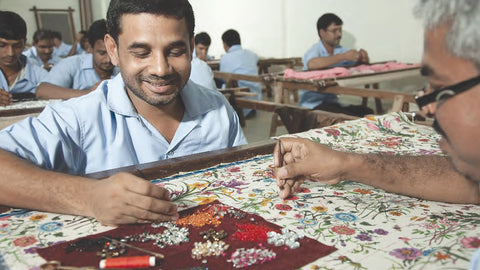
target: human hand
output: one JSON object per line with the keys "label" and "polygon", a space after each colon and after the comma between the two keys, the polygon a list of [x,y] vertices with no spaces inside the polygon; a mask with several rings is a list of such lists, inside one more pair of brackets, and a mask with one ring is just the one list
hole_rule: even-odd
{"label": "human hand", "polygon": [[5,106],[13,104],[13,99],[11,93],[8,92],[3,89],[0,88],[0,106]]}
{"label": "human hand", "polygon": [[343,54],[344,56],[344,60],[349,61],[356,62],[360,60],[360,52],[359,52],[355,50],[349,50]]}
{"label": "human hand", "polygon": [[113,225],[137,223],[143,223],[163,221],[172,221],[178,219],[177,206],[170,201],[170,195],[169,191],[146,180],[127,173],[119,173],[106,179],[93,182],[93,187],[87,195],[88,207],[91,216],[95,218],[104,225]]}
{"label": "human hand", "polygon": [[360,56],[358,62],[368,64],[369,62],[369,58],[368,54],[364,49],[360,49],[359,52]]}
{"label": "human hand", "polygon": [[333,150],[327,147],[307,139],[295,138],[281,138],[281,144],[283,160],[283,164],[280,164],[280,159],[277,144],[274,151],[274,161],[276,169],[276,173],[277,184],[280,189],[280,198],[286,198],[293,194],[296,190],[304,181],[308,179],[328,184],[335,184],[340,181],[343,173],[343,168],[347,154]]}

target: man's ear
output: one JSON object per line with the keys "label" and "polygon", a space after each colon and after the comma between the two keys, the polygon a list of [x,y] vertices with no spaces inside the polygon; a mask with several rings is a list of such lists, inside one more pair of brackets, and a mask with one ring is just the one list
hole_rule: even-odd
{"label": "man's ear", "polygon": [[323,29],[319,29],[321,30],[318,30],[318,34],[321,40],[322,38],[323,40],[323,37],[326,33],[327,32]]}
{"label": "man's ear", "polygon": [[106,47],[107,52],[110,58],[112,64],[116,66],[119,66],[118,47],[117,44],[112,36],[108,34],[106,34],[104,38],[104,42]]}

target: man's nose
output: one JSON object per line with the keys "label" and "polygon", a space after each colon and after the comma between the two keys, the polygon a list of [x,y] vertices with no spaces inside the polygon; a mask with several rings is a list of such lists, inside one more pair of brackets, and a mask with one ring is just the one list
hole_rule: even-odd
{"label": "man's nose", "polygon": [[168,58],[163,55],[163,53],[154,53],[150,62],[150,70],[149,68],[150,73],[158,76],[162,76],[167,75],[171,73],[171,67],[169,63]]}

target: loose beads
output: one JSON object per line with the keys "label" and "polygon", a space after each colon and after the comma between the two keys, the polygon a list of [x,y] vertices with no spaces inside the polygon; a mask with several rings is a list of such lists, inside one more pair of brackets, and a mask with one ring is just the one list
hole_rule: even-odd
{"label": "loose beads", "polygon": [[287,246],[291,249],[295,249],[301,246],[300,245],[300,244],[297,240],[304,238],[303,234],[288,230],[287,228],[282,228],[281,233],[278,233],[274,231],[271,231],[267,233],[268,238],[267,243],[272,245],[279,246],[285,245]]}
{"label": "loose beads", "polygon": [[185,225],[190,225],[194,227],[202,227],[206,225],[213,225],[216,227],[221,224],[221,219],[224,217],[216,214],[214,209],[212,208],[210,209],[206,209],[203,211],[197,211],[193,214],[177,220],[177,224],[180,225],[187,226]]}
{"label": "loose beads", "polygon": [[238,229],[233,236],[235,238],[241,241],[256,241],[263,242],[267,240],[267,233],[271,230],[269,227],[261,225],[249,224],[250,223],[239,224],[237,223],[236,225]]}
{"label": "loose beads", "polygon": [[155,226],[155,228],[160,227],[167,227],[162,233],[152,234],[147,233],[143,233],[136,235],[126,237],[122,240],[128,241],[143,242],[155,241],[155,245],[160,246],[158,247],[164,248],[170,245],[178,245],[184,242],[189,242],[189,232],[188,228],[184,227],[179,227],[175,224],[166,222],[168,223],[152,224],[152,227]]}
{"label": "loose beads", "polygon": [[122,255],[126,253],[127,249],[125,246],[120,243],[107,241],[102,249],[101,252],[97,252],[96,254],[102,258],[106,258],[117,257]]}
{"label": "loose beads", "polygon": [[235,268],[244,268],[254,264],[261,264],[272,260],[276,258],[276,253],[271,250],[267,249],[263,247],[259,243],[259,248],[249,248],[251,249],[240,248],[234,251],[231,256],[229,262],[232,262]]}
{"label": "loose beads", "polygon": [[226,238],[228,234],[223,230],[219,231],[218,232],[212,229],[208,229],[210,230],[199,232],[199,233],[205,240],[209,240],[207,239],[211,238],[216,241]]}
{"label": "loose beads", "polygon": [[225,252],[229,247],[230,246],[223,241],[218,241],[210,242],[212,241],[208,241],[203,243],[201,242],[196,242],[194,243],[194,247],[192,250],[192,258],[197,260],[210,256],[217,256],[217,257],[221,255],[224,256],[227,254]]}

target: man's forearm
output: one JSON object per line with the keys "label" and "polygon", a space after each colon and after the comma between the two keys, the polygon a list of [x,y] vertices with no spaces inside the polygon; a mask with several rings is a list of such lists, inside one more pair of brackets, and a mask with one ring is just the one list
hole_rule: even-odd
{"label": "man's forearm", "polygon": [[40,99],[67,99],[84,95],[90,92],[87,90],[80,90],[68,88],[61,87],[59,86],[43,82],[45,83],[40,83],[36,91],[36,97]]}
{"label": "man's forearm", "polygon": [[59,213],[91,216],[88,210],[87,201],[89,198],[86,194],[91,185],[95,180],[44,170],[4,150],[0,150],[0,192],[3,194],[0,197],[0,204],[8,206],[46,211]]}
{"label": "man's forearm", "polygon": [[361,155],[352,155],[344,179],[356,181],[392,192],[410,196],[429,200],[442,201],[456,203],[469,203],[480,204],[480,194],[478,184],[465,178],[456,171],[448,158],[441,156],[411,156],[365,154]]}
{"label": "man's forearm", "polygon": [[326,68],[338,63],[344,60],[341,56],[341,55],[338,54],[336,55],[325,57],[320,57],[312,58],[312,59],[308,61],[307,66],[309,70],[314,70]]}

